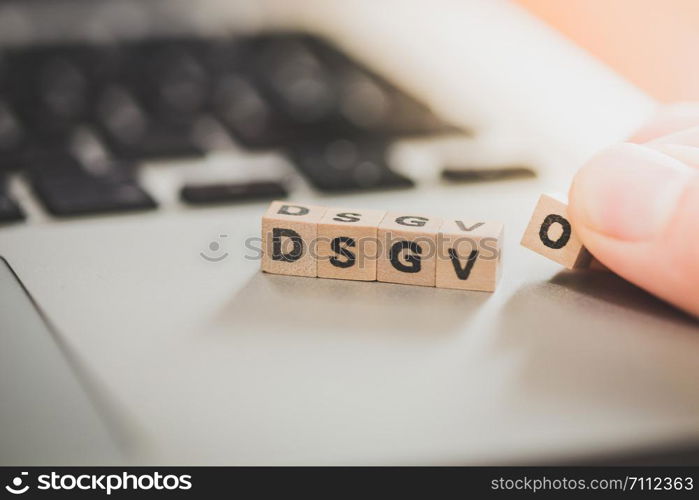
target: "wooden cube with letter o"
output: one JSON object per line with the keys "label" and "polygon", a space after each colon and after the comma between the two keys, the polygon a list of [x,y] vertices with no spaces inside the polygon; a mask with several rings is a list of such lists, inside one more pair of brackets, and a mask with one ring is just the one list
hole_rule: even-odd
{"label": "wooden cube with letter o", "polygon": [[570,222],[567,213],[567,205],[562,201],[544,194],[539,198],[530,221],[521,241],[521,245],[542,255],[570,269],[588,267],[592,260],[592,256],[583,245],[581,241]]}

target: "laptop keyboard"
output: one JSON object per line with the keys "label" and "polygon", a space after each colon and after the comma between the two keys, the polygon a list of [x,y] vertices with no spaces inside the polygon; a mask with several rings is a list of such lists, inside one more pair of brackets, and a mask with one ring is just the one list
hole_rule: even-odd
{"label": "laptop keyboard", "polygon": [[[124,42],[112,45],[67,44],[6,49],[0,56],[0,221],[22,220],[22,210],[8,195],[4,180],[7,172],[18,171],[24,175],[47,211],[56,216],[66,216],[151,209],[157,204],[137,182],[138,165],[147,160],[203,156],[211,150],[198,139],[195,130],[200,120],[216,121],[233,142],[248,150],[276,150],[285,155],[312,186],[321,191],[337,192],[410,187],[413,181],[390,169],[386,162],[386,150],[396,138],[455,132],[455,128],[437,118],[428,108],[321,39],[303,34],[278,33],[221,39],[166,39]],[[179,195],[187,203],[200,204],[274,198],[286,195],[284,181],[250,182],[184,186]]]}

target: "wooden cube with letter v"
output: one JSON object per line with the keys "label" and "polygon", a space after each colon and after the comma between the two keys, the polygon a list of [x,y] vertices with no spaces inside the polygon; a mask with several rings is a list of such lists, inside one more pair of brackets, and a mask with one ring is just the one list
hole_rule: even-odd
{"label": "wooden cube with letter v", "polygon": [[380,210],[328,208],[318,226],[318,277],[366,281],[375,281],[377,274],[377,241],[378,227],[386,212]]}
{"label": "wooden cube with letter v", "polygon": [[270,206],[262,219],[262,244],[263,252],[261,266],[262,270],[269,273],[313,277],[317,277],[317,260],[314,247],[316,243],[318,224],[325,212],[326,208],[318,206],[305,204],[298,204],[275,201]]}
{"label": "wooden cube with letter v", "polygon": [[503,224],[496,222],[488,222],[465,219],[446,219],[439,230],[437,263],[436,268],[436,286],[440,288],[447,288],[494,292],[500,275],[503,232],[504,228]]}
{"label": "wooden cube with letter v", "polygon": [[583,245],[568,218],[567,211],[567,206],[564,202],[547,195],[541,195],[521,241],[521,245],[542,255],[570,269],[588,267],[593,259],[591,255]]}
{"label": "wooden cube with letter v", "polygon": [[435,286],[436,270],[437,236],[442,220],[436,217],[416,215],[408,213],[388,212],[379,226],[378,231],[378,241],[381,251],[377,264],[377,281],[385,282],[429,286]]}

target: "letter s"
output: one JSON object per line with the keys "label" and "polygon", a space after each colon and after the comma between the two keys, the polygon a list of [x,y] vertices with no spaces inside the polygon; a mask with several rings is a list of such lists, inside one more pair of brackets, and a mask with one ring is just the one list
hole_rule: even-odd
{"label": "letter s", "polygon": [[191,475],[183,475],[179,477],[180,483],[180,489],[187,490],[191,489],[192,487],[191,479]]}
{"label": "letter s", "polygon": [[358,222],[360,219],[360,215],[362,215],[358,213],[345,212],[339,213],[332,219],[339,222]]}
{"label": "letter s", "polygon": [[38,489],[42,490],[46,490],[51,488],[50,484],[49,477],[48,475],[41,475],[39,476],[38,477],[38,482],[39,484]]}
{"label": "letter s", "polygon": [[333,239],[331,243],[331,249],[338,255],[345,257],[345,260],[341,260],[336,256],[330,257],[329,262],[334,266],[340,268],[348,268],[354,265],[356,258],[355,254],[347,248],[341,245],[345,244],[347,247],[354,248],[356,244],[354,239],[350,237],[344,237],[340,236]]}

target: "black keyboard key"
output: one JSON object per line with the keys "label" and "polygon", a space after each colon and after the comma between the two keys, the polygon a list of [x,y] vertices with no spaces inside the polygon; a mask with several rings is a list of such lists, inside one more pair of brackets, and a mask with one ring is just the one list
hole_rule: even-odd
{"label": "black keyboard key", "polygon": [[184,186],[180,193],[181,199],[187,203],[197,205],[235,202],[257,200],[269,200],[281,198],[285,198],[288,194],[286,190],[282,184],[277,182],[261,181],[260,182],[238,183],[227,183],[203,185],[192,185]]}
{"label": "black keyboard key", "polygon": [[99,125],[104,135],[109,148],[118,158],[131,159],[168,157],[197,157],[204,154],[197,144],[193,131],[193,123],[172,121],[157,120],[143,108],[129,91],[121,87],[111,87],[104,90],[99,100],[97,111]]}
{"label": "black keyboard key", "polygon": [[441,173],[443,179],[450,181],[467,183],[495,181],[536,177],[536,171],[526,166],[514,165],[506,165],[495,168],[469,167],[466,166],[458,168],[452,167],[443,169]]}
{"label": "black keyboard key", "polygon": [[98,100],[96,109],[97,121],[111,145],[116,149],[130,146],[134,149],[143,142],[148,130],[148,118],[144,110],[138,104],[130,93],[121,87],[110,87],[103,90]]}
{"label": "black keyboard key", "polygon": [[25,216],[21,209],[15,200],[6,195],[6,193],[0,193],[0,223],[17,222],[24,220]]}
{"label": "black keyboard key", "polygon": [[109,158],[109,156],[103,145],[103,141],[94,129],[87,125],[77,124],[76,126],[67,128],[63,131],[63,140],[51,141],[45,138],[32,137],[30,141],[25,141],[21,148],[9,154],[0,154],[0,171],[18,170],[33,173],[48,169],[52,169],[64,163],[64,158],[76,158],[92,161]]}
{"label": "black keyboard key", "polygon": [[92,165],[88,171],[76,161],[68,158],[54,159],[51,165],[36,166],[29,172],[34,191],[51,214],[58,216],[70,216],[142,210],[156,208],[156,203],[137,183],[133,178],[129,167],[118,164]]}
{"label": "black keyboard key", "polygon": [[412,187],[414,183],[406,177],[393,171],[387,166],[385,158],[387,145],[383,143],[360,142],[344,139],[339,139],[334,141],[294,145],[287,150],[288,155],[292,161],[313,186],[320,190],[332,192],[341,191],[404,188]]}
{"label": "black keyboard key", "polygon": [[24,132],[20,123],[19,119],[15,113],[4,100],[0,99],[0,154],[3,152],[10,151],[19,147],[24,136]]}
{"label": "black keyboard key", "polygon": [[160,67],[156,66],[153,70],[158,70],[153,76],[153,85],[155,92],[155,96],[158,108],[153,111],[158,113],[176,115],[193,115],[203,111],[209,90],[208,76],[198,61],[188,54],[179,54]]}
{"label": "black keyboard key", "polygon": [[198,58],[202,63],[208,72],[213,78],[233,72],[237,72],[246,71],[245,68],[249,67],[250,61],[254,59],[255,55],[252,49],[249,37],[232,37],[228,38],[214,38],[207,40],[194,50]]}
{"label": "black keyboard key", "polygon": [[193,124],[177,124],[151,121],[146,136],[138,143],[122,143],[110,142],[111,148],[118,157],[126,159],[151,159],[174,158],[194,158],[203,156],[204,152],[197,143],[194,135]]}
{"label": "black keyboard key", "polygon": [[88,84],[86,76],[79,67],[68,59],[57,57],[46,62],[42,68],[39,78],[39,89],[44,106],[50,115],[67,119],[84,117],[88,107],[87,99]]}
{"label": "black keyboard key", "polygon": [[89,112],[90,88],[88,77],[82,68],[71,60],[71,49],[54,49],[37,48],[17,53],[10,59],[13,63],[12,74],[6,89],[6,94],[29,131],[34,135],[46,136],[50,139],[61,134],[63,128],[70,126],[75,121],[84,120]]}
{"label": "black keyboard key", "polygon": [[273,148],[293,141],[295,137],[299,135],[299,127],[289,120],[276,110],[245,75],[239,74],[229,74],[221,77],[214,84],[212,96],[212,108],[215,115],[228,130],[235,139],[249,149],[258,149]]}
{"label": "black keyboard key", "polygon": [[149,41],[134,46],[128,51],[129,63],[129,70],[125,72],[122,78],[126,87],[137,96],[149,113],[155,114],[159,119],[168,118],[181,119],[194,116],[205,111],[210,91],[210,77],[200,56],[202,41],[171,39]]}
{"label": "black keyboard key", "polygon": [[12,199],[7,189],[7,184],[6,177],[0,175],[0,223],[15,222],[25,219],[24,214],[16,201]]}
{"label": "black keyboard key", "polygon": [[332,119],[336,111],[338,100],[337,91],[333,77],[325,66],[299,37],[292,36],[260,37],[256,47],[258,54],[254,62],[254,75],[258,83],[278,108],[293,121],[299,123],[318,123]]}
{"label": "black keyboard key", "polygon": [[0,98],[0,171],[18,169],[20,158],[25,150],[27,141],[26,132],[18,117],[5,101]]}

